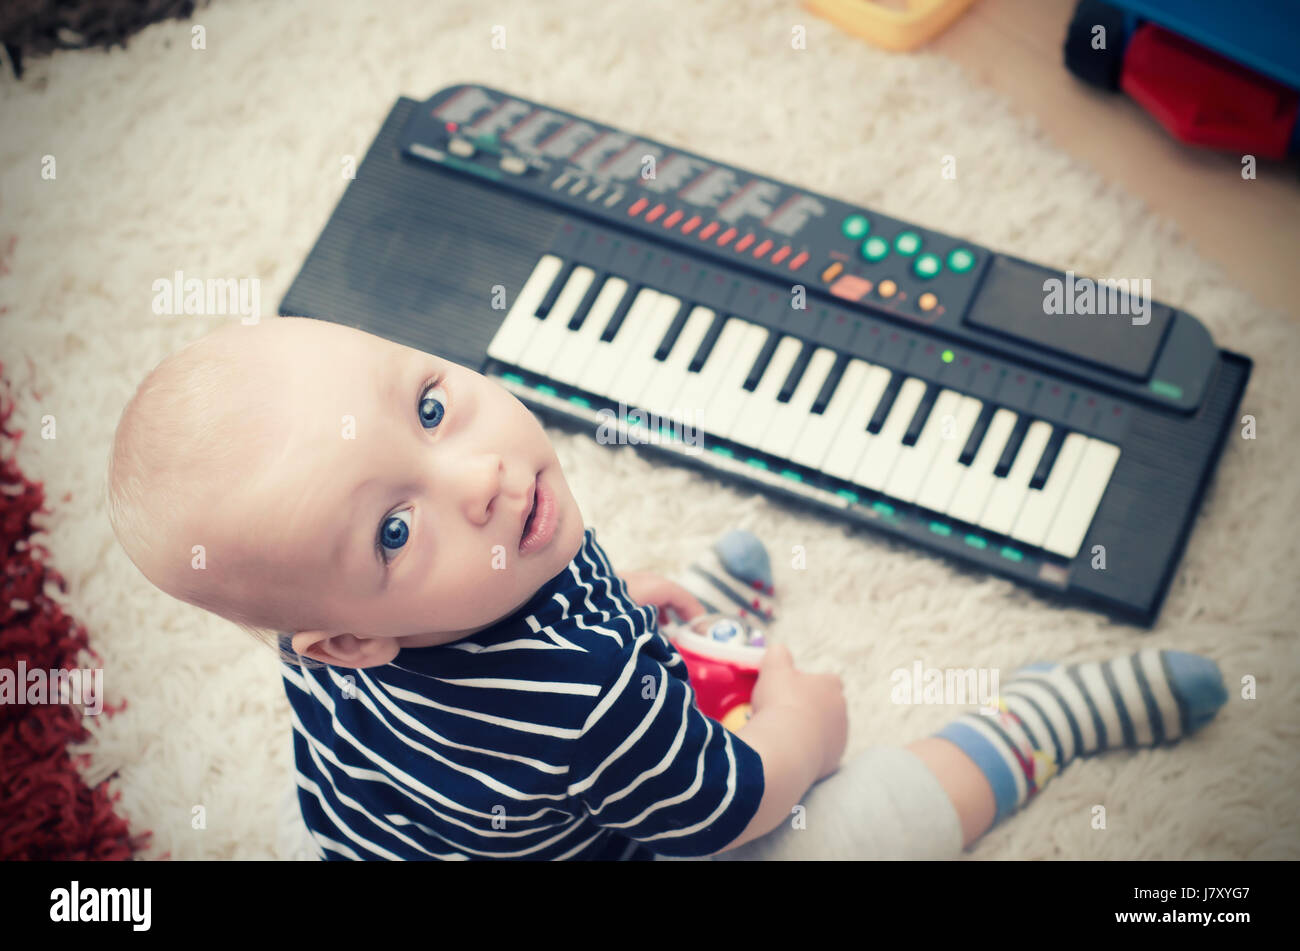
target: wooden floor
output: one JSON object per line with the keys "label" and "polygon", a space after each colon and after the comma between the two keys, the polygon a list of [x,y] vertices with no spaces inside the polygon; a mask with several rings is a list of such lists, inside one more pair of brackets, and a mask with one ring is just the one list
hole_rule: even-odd
{"label": "wooden floor", "polygon": [[970,10],[924,48],[959,62],[973,78],[1002,93],[1018,110],[1034,116],[1059,147],[1094,167],[1101,174],[1146,201],[1153,211],[1174,221],[1202,254],[1220,264],[1236,283],[1252,292],[1260,302],[1300,321],[1300,163],[1258,160],[1256,180],[1242,180],[1242,156],[1183,146],[1123,93],[1109,94],[1081,84],[1063,65],[1062,47],[1076,0],[977,0]]}

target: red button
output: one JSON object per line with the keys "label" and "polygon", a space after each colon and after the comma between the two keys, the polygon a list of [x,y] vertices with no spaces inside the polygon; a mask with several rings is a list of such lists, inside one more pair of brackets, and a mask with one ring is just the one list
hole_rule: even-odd
{"label": "red button", "polygon": [[681,227],[681,232],[685,234],[689,234],[700,224],[702,219],[698,216],[693,216]]}
{"label": "red button", "polygon": [[674,227],[679,220],[683,217],[683,213],[679,210],[676,210],[669,215],[663,222],[663,227],[668,228]]}
{"label": "red button", "polygon": [[829,289],[831,293],[844,299],[855,301],[859,300],[872,290],[872,282],[863,278],[849,274],[843,274]]}
{"label": "red button", "polygon": [[797,270],[808,260],[809,256],[807,252],[801,252],[793,258],[788,266],[792,270]]}
{"label": "red button", "polygon": [[735,236],[738,231],[734,228],[729,228],[721,235],[720,235],[717,242],[719,246],[724,246],[730,242]]}
{"label": "red button", "polygon": [[712,236],[719,228],[718,222],[711,222],[701,231],[698,237],[702,240],[706,240]]}
{"label": "red button", "polygon": [[666,208],[666,207],[663,203],[657,205],[649,212],[645,215],[645,221],[652,222],[662,215]]}
{"label": "red button", "polygon": [[753,253],[754,258],[761,258],[770,250],[774,243],[770,239],[766,239],[760,243]]}
{"label": "red button", "polygon": [[791,249],[789,246],[784,246],[772,256],[771,261],[772,263],[779,264],[790,253]]}
{"label": "red button", "polygon": [[629,216],[637,216],[649,203],[647,199],[643,197],[634,202],[629,208],[627,212]]}

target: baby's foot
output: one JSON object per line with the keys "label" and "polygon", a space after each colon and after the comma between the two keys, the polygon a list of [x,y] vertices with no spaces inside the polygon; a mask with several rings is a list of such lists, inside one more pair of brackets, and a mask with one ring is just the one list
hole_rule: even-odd
{"label": "baby's foot", "polygon": [[1020,670],[1001,689],[996,714],[969,713],[935,734],[956,744],[981,768],[993,788],[1000,820],[1021,806],[1050,779],[1078,756],[1088,756],[1114,749],[1150,747],[1173,742],[1210,722],[1229,697],[1215,661],[1192,653],[1148,648],[1135,654],[1100,663],[1062,664],[1040,663]]}

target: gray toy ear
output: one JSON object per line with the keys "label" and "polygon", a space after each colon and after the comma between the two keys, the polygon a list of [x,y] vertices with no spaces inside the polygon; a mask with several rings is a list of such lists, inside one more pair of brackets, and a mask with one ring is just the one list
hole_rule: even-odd
{"label": "gray toy ear", "polygon": [[729,573],[750,586],[757,584],[760,590],[770,595],[774,589],[769,555],[761,541],[751,532],[743,530],[733,530],[722,536],[713,546],[715,553]]}

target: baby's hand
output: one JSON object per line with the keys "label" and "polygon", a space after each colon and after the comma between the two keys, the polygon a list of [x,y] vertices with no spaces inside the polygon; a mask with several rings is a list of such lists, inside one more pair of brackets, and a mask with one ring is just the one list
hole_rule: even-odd
{"label": "baby's hand", "polygon": [[687,621],[706,612],[697,598],[681,585],[652,572],[633,572],[623,576],[629,595],[639,604],[655,606],[658,610],[658,621],[665,624],[670,620],[665,609],[670,609],[682,620]]}
{"label": "baby's hand", "polygon": [[783,644],[776,644],[766,649],[751,701],[754,716],[766,710],[785,707],[808,724],[813,736],[821,745],[820,767],[817,778],[822,779],[836,771],[847,744],[848,726],[847,705],[840,676],[833,674],[810,674],[797,670],[789,651]]}

